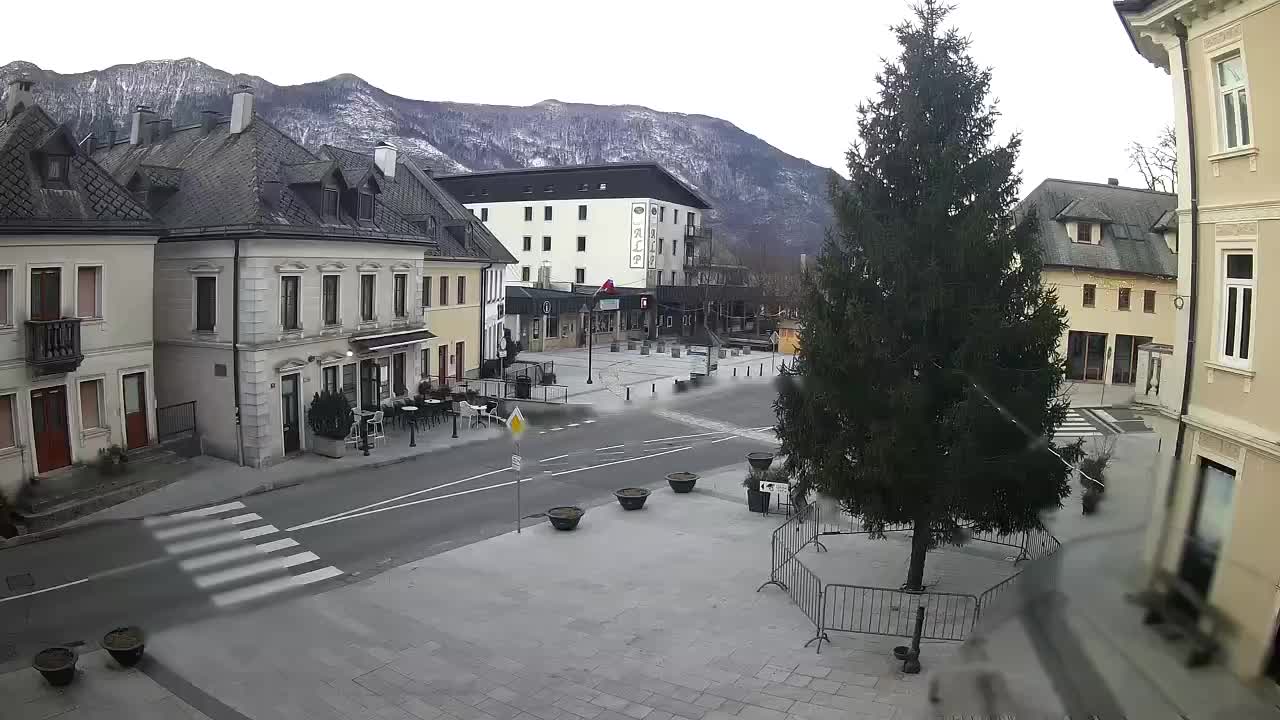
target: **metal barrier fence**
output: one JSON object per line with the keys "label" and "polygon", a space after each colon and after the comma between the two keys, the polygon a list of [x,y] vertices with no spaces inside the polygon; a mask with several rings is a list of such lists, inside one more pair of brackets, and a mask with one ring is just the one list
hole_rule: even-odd
{"label": "metal barrier fence", "polygon": [[828,583],[823,590],[822,630],[909,637],[913,632],[917,606],[925,609],[922,638],[940,640],[965,640],[979,615],[979,598],[968,594],[925,592],[916,593],[884,588]]}
{"label": "metal barrier fence", "polygon": [[196,415],[196,401],[187,402],[156,408],[156,422],[158,439],[163,440],[189,432],[194,434],[197,428]]}
{"label": "metal barrier fence", "polygon": [[512,380],[489,378],[467,380],[462,383],[463,387],[469,390],[474,390],[483,396],[501,399],[526,399],[532,401],[553,404],[562,404],[567,403],[568,387],[563,385],[542,385],[528,384],[529,398],[522,397],[519,388],[520,382]]}
{"label": "metal barrier fence", "polygon": [[[968,539],[1014,548],[1020,551],[1015,558],[1015,563],[1037,559],[1053,554],[1059,547],[1058,541],[1041,526],[1022,532],[1006,534],[991,532],[975,532],[962,525],[968,534]],[[874,535],[895,532],[911,532],[915,529],[913,523],[886,523],[878,526],[865,523],[863,519],[840,510],[835,520],[822,519],[818,532],[820,536],[854,534],[863,534]],[[951,533],[951,527],[935,530],[937,534]]]}

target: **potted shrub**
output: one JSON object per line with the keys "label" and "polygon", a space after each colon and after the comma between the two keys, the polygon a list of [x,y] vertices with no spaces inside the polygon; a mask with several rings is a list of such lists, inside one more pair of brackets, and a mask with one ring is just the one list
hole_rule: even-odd
{"label": "potted shrub", "polygon": [[65,647],[52,647],[43,650],[36,654],[32,662],[32,667],[39,671],[49,684],[56,687],[66,686],[71,683],[75,676],[77,657],[72,649]]}
{"label": "potted shrub", "polygon": [[1101,494],[1105,492],[1105,472],[1114,453],[1114,444],[1108,444],[1104,449],[1084,457],[1079,462],[1081,487],[1086,491],[1092,488]]}
{"label": "potted shrub", "polygon": [[113,659],[123,667],[131,667],[141,660],[145,649],[145,638],[141,629],[135,626],[117,627],[105,634],[101,643],[102,647],[107,650]]}
{"label": "potted shrub", "polygon": [[647,498],[650,494],[650,490],[643,488],[623,488],[615,491],[615,496],[624,510],[637,510],[643,507]]}
{"label": "potted shrub", "polygon": [[1082,511],[1084,515],[1091,515],[1096,513],[1099,504],[1102,497],[1102,492],[1095,487],[1087,488],[1083,493],[1082,498]]}
{"label": "potted shrub", "polygon": [[699,476],[690,472],[676,472],[667,475],[666,478],[673,491],[677,493],[690,493],[693,489]]}
{"label": "potted shrub", "polygon": [[760,469],[753,467],[748,473],[743,482],[744,489],[746,487],[749,511],[768,514],[771,500],[771,493],[760,490],[760,483],[765,482],[785,483],[788,479],[785,470],[781,468],[771,469]]}
{"label": "potted shrub", "polygon": [[308,424],[315,438],[314,448],[317,453],[332,458],[342,458],[345,453],[345,439],[350,430],[354,418],[349,401],[342,393],[327,390],[314,395],[308,411]]}
{"label": "potted shrub", "polygon": [[127,469],[128,456],[126,450],[118,444],[114,444],[109,447],[100,449],[98,453],[97,467],[101,474],[111,476],[123,474]]}
{"label": "potted shrub", "polygon": [[581,507],[571,506],[566,506],[562,507],[554,507],[547,511],[547,515],[551,523],[555,529],[565,531],[570,531],[576,528],[585,512]]}

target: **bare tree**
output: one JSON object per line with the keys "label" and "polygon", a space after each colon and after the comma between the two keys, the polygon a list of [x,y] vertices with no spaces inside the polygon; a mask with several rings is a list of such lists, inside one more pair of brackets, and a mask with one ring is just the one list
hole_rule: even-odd
{"label": "bare tree", "polygon": [[1149,189],[1166,192],[1175,192],[1177,185],[1177,150],[1174,132],[1172,126],[1165,126],[1159,133],[1154,143],[1145,145],[1135,140],[1130,143],[1128,152],[1131,164],[1142,176],[1144,181]]}

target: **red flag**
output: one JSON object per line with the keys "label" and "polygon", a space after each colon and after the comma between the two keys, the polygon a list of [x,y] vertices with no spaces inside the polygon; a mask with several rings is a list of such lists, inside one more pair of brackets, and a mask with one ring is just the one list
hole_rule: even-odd
{"label": "red flag", "polygon": [[598,294],[602,292],[609,295],[615,294],[615,286],[613,280],[610,278],[603,283],[597,291]]}

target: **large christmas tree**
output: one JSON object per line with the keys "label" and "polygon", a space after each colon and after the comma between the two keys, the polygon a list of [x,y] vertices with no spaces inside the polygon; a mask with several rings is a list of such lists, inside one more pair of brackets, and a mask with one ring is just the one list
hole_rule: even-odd
{"label": "large christmas tree", "polygon": [[1033,218],[1014,219],[1019,178],[1014,169],[1020,140],[1015,136],[1002,146],[992,140],[997,111],[989,97],[990,72],[974,64],[966,37],[942,26],[949,9],[935,0],[924,0],[912,20],[894,28],[902,52],[877,75],[878,97],[859,106],[859,139],[847,155],[850,180],[836,182],[832,193],[837,223],[805,285],[800,349],[793,375],[784,380],[777,405],[782,450],[801,490],[816,490],[835,499],[874,529],[894,522],[914,525],[911,558],[905,588],[922,590],[926,552],[934,544],[955,539],[960,524],[978,531],[1016,532],[1035,526],[1043,509],[1059,506],[1068,489],[1067,470],[1044,439],[1065,415],[1066,405],[1059,392],[1064,372],[1056,347],[1066,318],[1053,291],[1041,285],[1041,260]]}

